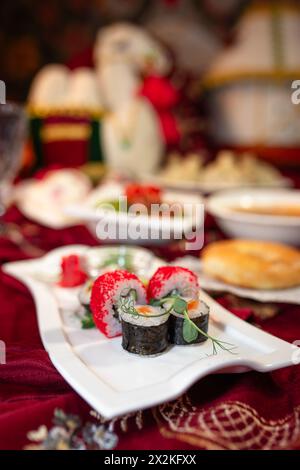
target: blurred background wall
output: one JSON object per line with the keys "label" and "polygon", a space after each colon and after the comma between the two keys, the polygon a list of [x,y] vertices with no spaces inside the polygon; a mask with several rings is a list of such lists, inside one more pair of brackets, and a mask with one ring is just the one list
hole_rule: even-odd
{"label": "blurred background wall", "polygon": [[[31,80],[37,71],[44,65],[51,62],[71,63],[84,57],[83,62],[87,62],[86,56],[92,44],[98,29],[115,21],[124,20],[143,24],[166,40],[173,37],[177,43],[176,47],[180,49],[182,36],[192,44],[200,38],[203,45],[202,57],[208,59],[220,43],[229,42],[232,28],[248,0],[107,0],[53,0],[49,1],[33,0],[0,0],[0,78],[6,82],[8,99],[25,101]],[[199,65],[191,56],[190,63],[195,65],[195,73],[199,73]]]}

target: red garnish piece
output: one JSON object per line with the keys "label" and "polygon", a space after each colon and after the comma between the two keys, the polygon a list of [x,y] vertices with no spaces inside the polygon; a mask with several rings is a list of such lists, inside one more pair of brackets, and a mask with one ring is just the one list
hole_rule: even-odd
{"label": "red garnish piece", "polygon": [[73,254],[68,256],[63,257],[61,263],[61,277],[59,283],[61,287],[69,288],[79,286],[83,284],[87,279],[88,277],[83,267],[82,259],[77,255]]}
{"label": "red garnish piece", "polygon": [[155,186],[149,185],[142,185],[134,183],[131,183],[126,186],[125,190],[125,194],[127,198],[128,206],[139,203],[144,205],[148,208],[153,204],[160,204],[162,201],[162,193],[160,188]]}

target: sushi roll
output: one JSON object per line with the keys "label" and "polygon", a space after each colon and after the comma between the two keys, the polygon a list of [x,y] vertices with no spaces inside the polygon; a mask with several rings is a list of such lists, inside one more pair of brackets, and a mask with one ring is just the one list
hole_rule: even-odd
{"label": "sushi roll", "polygon": [[[195,328],[189,328],[189,325],[186,325],[187,320],[182,313],[178,313],[172,309],[169,321],[169,340],[171,344],[180,345],[196,344],[201,343],[207,340],[207,336],[201,333]],[[187,306],[187,314],[194,324],[202,331],[207,334],[208,330],[209,316],[209,306],[199,299],[185,299]]]}
{"label": "sushi roll", "polygon": [[91,295],[92,287],[95,279],[89,279],[83,286],[80,290],[78,295],[78,299],[80,304],[79,316],[81,321],[81,325],[83,329],[95,328],[95,325],[90,306]]}
{"label": "sushi roll", "polygon": [[[174,266],[165,266],[159,268],[149,282],[147,294],[149,302],[155,306],[159,306],[170,314],[169,321],[169,340],[171,344],[182,345],[192,344],[204,342],[207,338],[209,315],[209,307],[203,302],[199,300],[199,287],[198,278],[196,274],[186,268]],[[187,316],[191,320],[189,323]]]}
{"label": "sushi roll", "polygon": [[132,353],[145,356],[148,355],[154,355],[164,352],[168,346],[168,324],[169,314],[166,314],[162,308],[145,305],[136,305],[133,311],[124,310],[120,309],[120,314],[122,322],[122,347],[129,352]]}
{"label": "sushi roll", "polygon": [[117,270],[104,273],[97,278],[94,283],[92,288],[90,306],[95,324],[100,331],[108,337],[112,338],[120,335],[122,331],[118,310],[118,305],[121,299],[129,298],[133,302],[141,305],[146,303],[146,290],[144,286],[137,276],[125,270]]}
{"label": "sushi roll", "polygon": [[191,271],[185,268],[176,266],[161,266],[155,273],[150,280],[147,293],[148,297],[148,300],[159,299],[166,297],[171,294],[176,294],[182,297],[198,298],[199,286],[197,275]]}

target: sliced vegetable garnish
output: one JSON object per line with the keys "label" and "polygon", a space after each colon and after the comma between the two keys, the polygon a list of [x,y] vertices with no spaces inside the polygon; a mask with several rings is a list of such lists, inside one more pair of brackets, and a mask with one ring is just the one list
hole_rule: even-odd
{"label": "sliced vegetable garnish", "polygon": [[183,327],[183,336],[184,340],[188,343],[190,343],[196,340],[198,336],[199,333],[198,332],[194,327],[192,322],[190,322],[185,319],[184,318]]}
{"label": "sliced vegetable garnish", "polygon": [[81,325],[83,329],[88,329],[95,328],[95,325],[92,314],[91,312],[86,311],[83,317],[81,317]]}

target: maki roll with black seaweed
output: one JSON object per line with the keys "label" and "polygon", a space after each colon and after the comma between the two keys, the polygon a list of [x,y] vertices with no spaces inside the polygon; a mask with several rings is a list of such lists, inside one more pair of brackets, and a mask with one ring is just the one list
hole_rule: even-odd
{"label": "maki roll with black seaweed", "polygon": [[119,310],[122,323],[122,347],[129,352],[140,355],[154,355],[164,352],[168,346],[168,324],[169,314],[164,311],[164,309],[147,305],[137,305],[133,307],[126,305],[120,305]]}
{"label": "maki roll with black seaweed", "polygon": [[207,340],[207,336],[209,320],[209,306],[199,299],[183,299],[186,303],[186,314],[192,322],[191,324],[184,313],[178,313],[172,308],[169,320],[169,340],[171,344],[180,345],[196,344],[201,343]]}
{"label": "maki roll with black seaweed", "polygon": [[207,333],[208,329],[209,313],[209,307],[203,302],[199,300],[199,285],[197,275],[188,269],[176,266],[165,266],[159,268],[151,279],[149,283],[147,294],[149,302],[153,305],[161,307],[170,314],[169,323],[169,340],[171,344],[182,345],[201,343],[205,341],[208,337]]}
{"label": "maki roll with black seaweed", "polygon": [[92,312],[94,321],[99,330],[108,337],[112,338],[120,335],[122,332],[118,309],[119,302],[129,299],[131,303],[146,304],[146,290],[144,286],[137,276],[125,270],[115,270],[117,271],[107,272],[99,276],[95,281],[92,288],[90,307]]}

